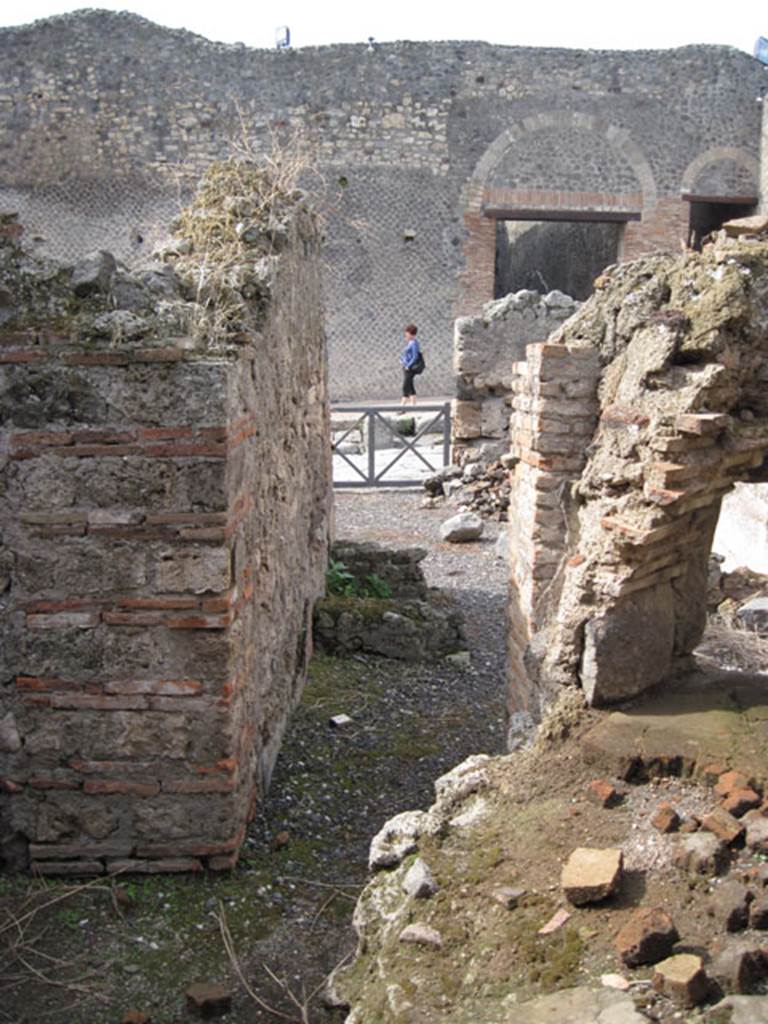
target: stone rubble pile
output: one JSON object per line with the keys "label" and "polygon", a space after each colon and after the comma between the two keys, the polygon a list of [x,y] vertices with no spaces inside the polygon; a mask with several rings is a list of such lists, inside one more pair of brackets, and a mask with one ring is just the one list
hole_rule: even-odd
{"label": "stone rubble pile", "polygon": [[[600,931],[615,931],[611,944],[616,961],[614,973],[602,973],[598,987],[565,988],[515,1005],[523,1020],[597,1024],[604,1003],[619,1024],[678,1019],[694,1008],[701,1008],[701,1020],[757,1022],[768,1018],[768,869],[768,799],[756,778],[714,763],[702,770],[698,792],[709,808],[697,816],[673,800],[660,800],[646,818],[662,844],[660,859],[673,884],[690,891],[690,898],[699,901],[708,936],[705,944],[677,925],[669,908],[642,900],[627,914],[627,903],[635,903],[638,891],[627,870],[623,848],[578,847],[565,857],[558,885],[547,887],[560,893],[561,906],[537,933],[540,941],[556,934],[594,934],[594,920],[589,915],[592,907],[600,909]],[[437,801],[429,811],[406,812],[387,823],[371,844],[370,866],[377,874],[362,897],[355,916],[363,965],[378,957],[377,971],[386,981],[387,999],[407,1009],[409,1004],[385,952],[390,943],[420,946],[431,976],[442,971],[456,932],[452,915],[437,906],[438,900],[451,906],[451,890],[465,885],[471,870],[466,863],[455,877],[447,873],[440,853],[460,831],[482,822],[489,815],[490,779],[487,771],[493,762],[481,756],[466,761],[436,783]],[[359,1024],[368,1019],[370,993],[353,966],[336,973],[329,990],[330,1002],[352,1004],[348,1022]],[[625,784],[594,778],[582,796],[606,815],[615,816],[628,794]],[[513,921],[536,896],[522,885],[495,887],[487,894]],[[644,785],[663,790],[669,779],[655,778]],[[474,977],[471,955],[467,953],[468,977]],[[455,1011],[458,995],[444,1002]],[[438,1020],[425,1009],[424,1021]],[[611,925],[613,913],[624,923]],[[450,1012],[444,1019],[460,1019]]]}
{"label": "stone rubble pile", "polygon": [[506,521],[511,491],[509,470],[515,461],[514,457],[506,454],[488,461],[482,460],[467,462],[463,469],[452,465],[427,478],[423,484],[428,496],[425,502],[431,508],[446,499],[464,511],[471,511],[484,518],[501,522]]}
{"label": "stone rubble pile", "polygon": [[728,572],[721,570],[722,557],[713,553],[710,557],[708,585],[708,611],[727,626],[739,626],[760,634],[768,634],[768,577],[743,566]]}

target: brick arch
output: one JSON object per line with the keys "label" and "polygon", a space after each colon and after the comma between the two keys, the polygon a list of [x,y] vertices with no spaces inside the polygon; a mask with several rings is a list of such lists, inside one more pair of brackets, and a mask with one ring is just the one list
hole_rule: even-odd
{"label": "brick arch", "polygon": [[744,150],[737,147],[716,146],[708,149],[701,153],[687,165],[681,183],[681,192],[686,193],[695,193],[702,190],[696,186],[703,173],[718,166],[727,164],[736,165],[750,181],[752,186],[751,196],[757,196],[759,189],[759,162],[756,157]]}
{"label": "brick arch", "polygon": [[[465,267],[461,279],[456,314],[478,313],[484,303],[493,297],[494,266],[496,241],[496,221],[486,211],[500,207],[542,212],[542,219],[570,219],[569,213],[593,215],[596,220],[652,221],[659,199],[653,171],[641,148],[626,130],[590,114],[565,111],[540,112],[515,122],[495,139],[479,159],[461,194],[461,209],[467,234],[464,246]],[[629,168],[637,183],[633,191],[594,191],[559,188],[500,188],[491,184],[493,173],[510,149],[540,133],[557,133],[566,130],[595,134],[618,159]],[[637,230],[625,232],[629,243],[627,248],[632,256]]]}
{"label": "brick arch", "polygon": [[768,312],[768,244],[744,247],[727,241],[705,252],[653,258],[614,267],[602,288],[545,343],[528,345],[526,360],[514,363],[514,411],[510,428],[514,465],[509,513],[511,594],[509,649],[511,711],[541,712],[562,685],[580,686],[591,704],[606,704],[631,698],[670,677],[699,644],[706,623],[708,562],[722,498],[738,481],[763,482],[768,478],[768,404],[763,381],[768,375],[763,328]]}
{"label": "brick arch", "polygon": [[599,118],[587,114],[564,111],[553,111],[536,114],[514,123],[491,143],[477,163],[464,191],[463,204],[465,211],[479,212],[482,208],[484,191],[490,175],[508,150],[517,142],[535,133],[550,131],[554,132],[566,128],[593,133],[603,138],[615,153],[631,167],[643,196],[643,208],[652,209],[657,200],[657,191],[653,172],[643,152],[628,132]]}

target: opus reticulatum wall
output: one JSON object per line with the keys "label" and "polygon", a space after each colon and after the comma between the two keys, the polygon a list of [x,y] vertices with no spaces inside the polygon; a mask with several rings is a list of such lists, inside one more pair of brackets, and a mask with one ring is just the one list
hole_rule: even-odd
{"label": "opus reticulatum wall", "polygon": [[451,393],[452,322],[457,315],[477,315],[493,295],[497,219],[609,220],[620,225],[619,259],[678,247],[688,239],[691,202],[733,200],[749,212],[757,196],[761,114],[756,99],[766,82],[766,69],[750,56],[724,47],[692,46],[670,51],[618,52],[517,48],[473,42],[362,44],[271,52],[213,43],[187,33],[163,29],[133,15],[90,11],[0,31],[0,211],[15,211],[44,251],[68,260],[96,247],[112,248],[119,258],[136,262],[148,251],[177,204],[177,178],[195,174],[246,131],[257,147],[268,148],[273,131],[302,130],[327,186],[328,210],[325,277],[332,397],[387,397],[397,393],[402,324],[416,321],[429,354],[422,386],[430,394]]}

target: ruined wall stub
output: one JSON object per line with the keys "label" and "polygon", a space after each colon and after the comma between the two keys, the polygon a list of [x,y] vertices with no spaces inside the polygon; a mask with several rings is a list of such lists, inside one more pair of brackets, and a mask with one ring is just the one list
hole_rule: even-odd
{"label": "ruined wall stub", "polygon": [[271,266],[271,292],[258,331],[202,342],[170,332],[132,339],[96,335],[92,298],[83,299],[75,318],[0,331],[0,487],[4,496],[0,526],[0,833],[0,856],[49,875],[224,869],[235,863],[255,798],[268,781],[289,712],[300,696],[311,642],[311,606],[324,587],[331,500],[324,334],[320,298],[319,242],[312,220],[297,213]]}
{"label": "ruined wall stub", "polygon": [[406,42],[262,51],[210,42],[187,32],[164,29],[134,15],[87,11],[0,31],[0,101],[0,158],[0,209],[14,210],[50,253],[68,259],[94,247],[112,248],[120,258],[133,260],[147,250],[178,202],[174,168],[200,169],[225,154],[244,124],[259,146],[269,147],[271,128],[303,129],[329,187],[326,278],[331,377],[334,398],[395,397],[402,325],[415,321],[431,354],[421,386],[432,394],[451,394],[452,323],[457,315],[477,315],[492,297],[497,224],[488,211],[639,217],[625,223],[623,258],[662,248],[675,250],[687,235],[688,207],[682,190],[754,197],[761,115],[755,101],[767,71],[749,55],[724,47],[691,46],[668,51],[614,52],[499,46],[475,42]]}
{"label": "ruined wall stub", "polygon": [[528,346],[526,362],[517,363],[512,428],[513,452],[517,457],[510,510],[512,597],[510,644],[510,708],[539,714],[561,685],[581,685],[590,703],[603,704],[633,696],[660,682],[699,642],[705,624],[707,565],[722,496],[739,480],[765,480],[768,445],[768,335],[768,241],[738,239],[679,257],[652,257],[614,268],[593,297],[545,343]]}
{"label": "ruined wall stub", "polygon": [[473,458],[497,458],[509,449],[509,424],[511,409],[513,373],[511,364],[524,357],[527,343],[544,340],[576,310],[577,302],[557,291],[541,297],[537,292],[523,290],[487,305],[479,317],[461,317],[455,322],[453,362],[457,398],[452,402],[452,450],[454,462],[460,465]]}

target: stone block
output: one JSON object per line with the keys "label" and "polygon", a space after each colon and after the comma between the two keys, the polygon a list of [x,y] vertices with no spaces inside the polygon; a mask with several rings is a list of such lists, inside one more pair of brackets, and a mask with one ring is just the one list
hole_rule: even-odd
{"label": "stone block", "polygon": [[747,927],[749,919],[749,907],[753,898],[752,894],[745,885],[734,879],[729,879],[719,883],[715,889],[710,901],[711,912],[719,925],[729,932],[740,931]]}
{"label": "stone block", "polygon": [[701,957],[691,954],[677,954],[657,964],[652,977],[652,982],[655,989],[675,1001],[686,1006],[697,1006],[706,999],[709,991],[709,981],[704,971]]}
{"label": "stone block", "polygon": [[748,787],[740,789],[735,789],[724,798],[721,804],[723,809],[736,818],[740,818],[750,810],[758,808],[762,802],[761,797],[752,789]]}
{"label": "stone block", "polygon": [[429,867],[421,858],[417,858],[408,870],[402,882],[403,891],[408,895],[417,899],[428,899],[437,893],[439,887]]}
{"label": "stone block", "polygon": [[618,805],[623,800],[623,794],[612,784],[603,778],[590,782],[587,788],[587,799],[591,802],[596,804],[604,808],[609,808]]}
{"label": "stone block", "polygon": [[743,820],[746,826],[746,846],[751,850],[759,852],[768,852],[768,817],[763,816],[759,811],[749,811]]}
{"label": "stone block", "polygon": [[744,937],[726,937],[715,942],[710,951],[709,974],[724,993],[747,993],[756,991],[768,975],[767,964],[760,942],[754,938]]}
{"label": "stone block", "polygon": [[627,966],[634,967],[646,964],[652,964],[668,957],[679,938],[678,932],[670,915],[658,908],[641,908],[635,911],[616,936],[615,945],[622,960]]}
{"label": "stone block", "polygon": [[185,993],[188,1008],[203,1019],[210,1019],[221,1016],[229,1012],[231,1008],[232,998],[231,993],[225,988],[219,984],[201,983],[195,983],[188,988]]}
{"label": "stone block", "polygon": [[749,927],[758,930],[768,930],[768,898],[764,895],[753,900],[749,906]]}
{"label": "stone block", "polygon": [[604,900],[616,892],[620,885],[623,866],[623,855],[620,849],[577,848],[570,856],[561,872],[561,885],[567,899],[573,904],[578,906]]}
{"label": "stone block", "polygon": [[420,923],[414,923],[406,926],[401,932],[399,936],[399,942],[407,944],[412,944],[422,946],[429,948],[438,949],[442,948],[443,942],[441,934],[439,931],[427,925]]}
{"label": "stone block", "polygon": [[464,543],[478,540],[484,531],[484,522],[476,513],[464,512],[456,515],[445,521],[440,527],[440,539],[450,543]]}
{"label": "stone block", "polygon": [[674,865],[689,873],[713,876],[724,870],[728,862],[728,855],[725,845],[715,834],[704,832],[695,832],[680,839],[676,847],[673,858]]}
{"label": "stone block", "polygon": [[665,584],[638,592],[616,602],[588,621],[585,628],[584,650],[580,673],[582,686],[589,704],[598,706],[631,697],[651,687],[665,675],[671,663],[675,628],[674,599],[671,585]]}

